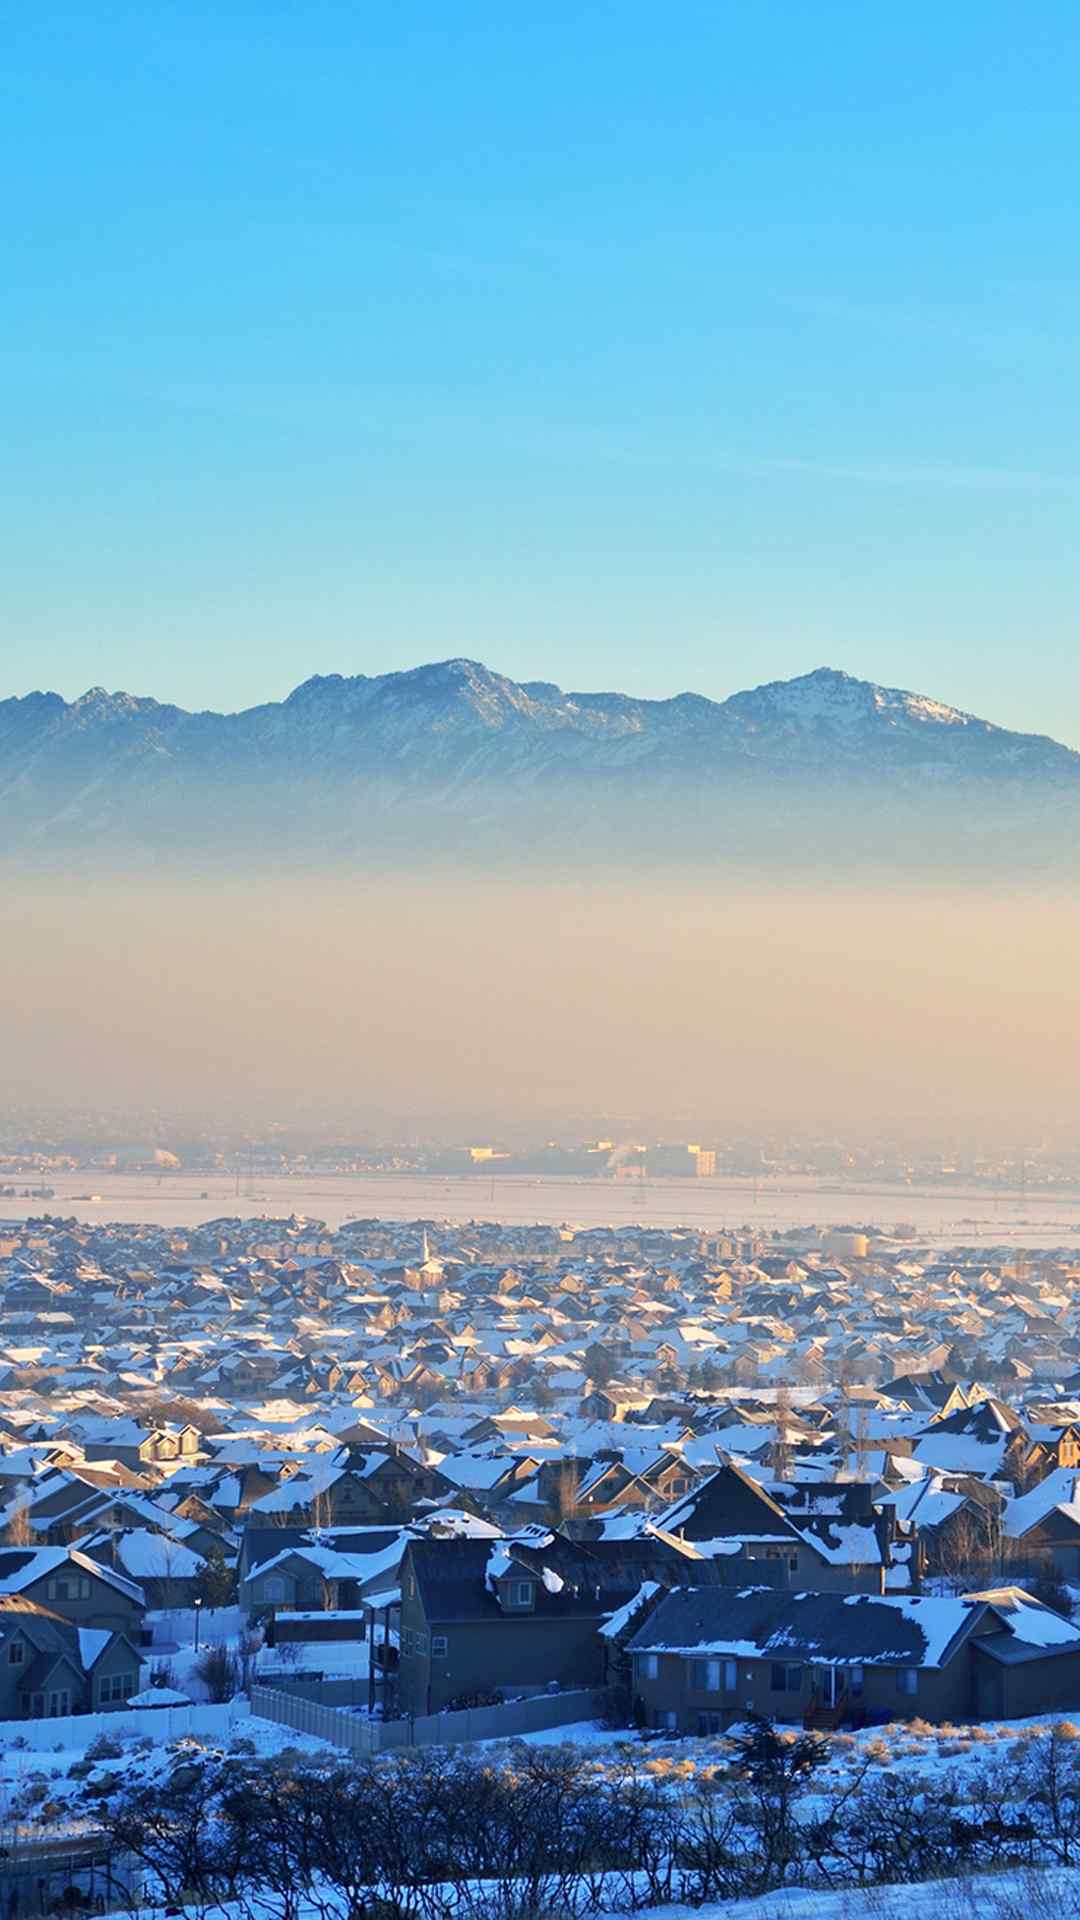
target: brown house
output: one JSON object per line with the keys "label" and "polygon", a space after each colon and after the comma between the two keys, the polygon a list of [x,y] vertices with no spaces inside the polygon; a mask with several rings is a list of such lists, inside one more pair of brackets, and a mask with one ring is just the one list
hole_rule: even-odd
{"label": "brown house", "polygon": [[1015,1588],[953,1599],[783,1592],[773,1589],[686,1588],[666,1594],[628,1644],[637,1709],[648,1725],[696,1735],[715,1732],[751,1713],[808,1726],[878,1723],[915,1717],[942,1720],[1063,1710],[1080,1704],[1080,1637],[1072,1623]]}
{"label": "brown house", "polygon": [[505,1538],[413,1541],[401,1568],[400,1661],[400,1707],[409,1714],[436,1712],[454,1700],[501,1691],[520,1695],[548,1688],[598,1687],[604,1681],[606,1649],[597,1629],[603,1620],[634,1597],[647,1577],[668,1585],[692,1564],[677,1547],[654,1540],[582,1544],[538,1526]]}

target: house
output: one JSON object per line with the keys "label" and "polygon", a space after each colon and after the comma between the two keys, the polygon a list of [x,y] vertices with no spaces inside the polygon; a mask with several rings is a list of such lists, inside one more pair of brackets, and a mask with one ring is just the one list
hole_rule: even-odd
{"label": "house", "polygon": [[931,1422],[913,1442],[911,1455],[923,1465],[940,1471],[991,1476],[1001,1471],[1021,1424],[1019,1417],[999,1400],[989,1397]]}
{"label": "house", "polygon": [[996,1713],[1061,1711],[1080,1704],[1080,1636],[1070,1621],[1016,1589],[957,1598],[785,1592],[766,1588],[679,1588],[667,1594],[627,1644],[638,1711],[648,1725],[693,1734],[713,1733],[750,1714],[810,1726],[875,1723],[918,1716],[937,1721],[978,1717],[984,1710]]}
{"label": "house", "polygon": [[189,1462],[198,1456],[202,1438],[197,1428],[187,1423],[181,1427],[161,1426],[143,1427],[135,1420],[111,1423],[101,1422],[101,1431],[85,1438],[84,1450],[87,1460],[104,1459],[115,1461],[135,1471],[164,1462],[182,1461]]}
{"label": "house", "polygon": [[144,1527],[103,1530],[80,1540],[80,1550],[100,1565],[115,1570],[142,1588],[148,1608],[172,1610],[192,1607],[206,1568],[206,1559],[182,1541],[165,1532]]}
{"label": "house", "polygon": [[140,1641],[145,1599],[141,1586],[74,1549],[65,1547],[25,1548],[0,1546],[0,1597],[18,1597],[56,1612],[76,1627],[101,1628],[127,1635],[136,1645]]}
{"label": "house", "polygon": [[367,1593],[394,1581],[411,1535],[405,1527],[340,1529],[320,1535],[310,1533],[252,1563],[240,1583],[240,1604],[254,1617],[298,1610],[310,1612],[359,1609]]}
{"label": "house", "polygon": [[1034,1568],[1053,1571],[1058,1577],[1071,1580],[1080,1577],[1080,1475],[1066,1468],[1058,1468],[1027,1493],[1007,1503],[1001,1525],[1001,1530],[1013,1559]]}
{"label": "house", "polygon": [[407,1520],[417,1508],[448,1498],[455,1490],[441,1472],[418,1461],[399,1447],[367,1451],[349,1446],[286,1478],[251,1504],[250,1513],[261,1525],[279,1518],[286,1525],[316,1524],[331,1526],[389,1523]]}
{"label": "house", "polygon": [[740,1467],[729,1461],[697,1486],[684,1499],[656,1516],[656,1525],[663,1532],[692,1543],[705,1557],[728,1556],[742,1562],[747,1581],[759,1567],[767,1570],[768,1583],[803,1589],[881,1592],[885,1581],[881,1539],[873,1524],[839,1530],[828,1516],[805,1514],[807,1525],[800,1527],[768,1492]]}
{"label": "house", "polygon": [[604,1647],[596,1629],[608,1615],[633,1597],[647,1576],[670,1582],[688,1561],[678,1547],[655,1539],[611,1544],[606,1552],[535,1525],[514,1535],[491,1539],[426,1539],[411,1542],[401,1567],[399,1705],[406,1714],[435,1713],[455,1700],[500,1690],[520,1693],[601,1685],[604,1673]]}
{"label": "house", "polygon": [[139,1687],[140,1657],[136,1642],[120,1631],[75,1626],[60,1614],[23,1596],[0,1597],[0,1719],[51,1718],[72,1714],[116,1710],[124,1706]]}

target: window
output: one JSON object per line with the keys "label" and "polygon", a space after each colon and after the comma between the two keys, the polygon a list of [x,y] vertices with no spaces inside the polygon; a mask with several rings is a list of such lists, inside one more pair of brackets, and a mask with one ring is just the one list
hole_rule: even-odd
{"label": "window", "polygon": [[431,1635],[431,1652],[433,1658],[445,1657],[448,1652],[448,1637],[444,1635]]}
{"label": "window", "polygon": [[677,1727],[677,1716],[675,1710],[657,1710],[653,1717],[653,1725],[658,1729],[669,1731],[675,1731]]}
{"label": "window", "polygon": [[848,1680],[851,1693],[853,1697],[858,1698],[862,1696],[864,1683],[863,1669],[861,1665],[851,1667],[848,1671]]}
{"label": "window", "polygon": [[76,1573],[67,1573],[55,1576],[48,1581],[47,1590],[47,1598],[55,1600],[69,1601],[89,1599],[91,1594],[90,1580],[88,1576]]}
{"label": "window", "polygon": [[286,1597],[286,1588],[284,1579],[278,1576],[270,1576],[263,1581],[263,1597],[265,1602],[269,1604],[278,1604],[284,1602]]}
{"label": "window", "polygon": [[803,1681],[803,1673],[802,1666],[798,1664],[784,1664],[774,1663],[771,1667],[771,1678],[770,1683],[772,1691],[801,1693]]}
{"label": "window", "polygon": [[14,1639],[9,1643],[8,1652],[8,1663],[13,1666],[22,1665],[25,1659],[25,1646],[21,1639]]}
{"label": "window", "polygon": [[70,1714],[70,1693],[66,1688],[50,1691],[48,1698],[48,1717],[61,1717]]}
{"label": "window", "polygon": [[727,1670],[734,1668],[734,1663],[713,1658],[704,1660],[694,1660],[690,1662],[689,1684],[692,1689],[713,1692],[720,1691],[722,1684],[728,1691],[734,1687],[734,1678],[728,1683]]}
{"label": "window", "polygon": [[918,1690],[918,1670],[913,1668],[906,1668],[897,1670],[897,1689],[899,1693],[909,1696],[914,1696]]}
{"label": "window", "polygon": [[714,1658],[705,1660],[690,1660],[688,1680],[690,1689],[713,1692],[719,1691],[734,1692],[737,1682],[737,1669],[735,1660]]}
{"label": "window", "polygon": [[123,1703],[135,1689],[135,1676],[128,1674],[103,1675],[99,1684],[99,1700],[102,1704]]}
{"label": "window", "polygon": [[659,1676],[659,1658],[657,1654],[651,1653],[641,1656],[640,1667],[641,1677],[648,1680],[656,1680]]}
{"label": "window", "polygon": [[697,1720],[697,1733],[699,1737],[706,1737],[722,1733],[724,1716],[715,1712],[698,1713]]}
{"label": "window", "polygon": [[510,1605],[517,1608],[526,1609],[532,1608],[534,1601],[534,1586],[532,1581],[515,1581],[510,1583],[508,1596]]}

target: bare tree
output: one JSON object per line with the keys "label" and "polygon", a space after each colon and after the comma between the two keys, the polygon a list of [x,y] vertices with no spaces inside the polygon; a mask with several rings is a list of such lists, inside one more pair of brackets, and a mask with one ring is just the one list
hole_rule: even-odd
{"label": "bare tree", "polygon": [[776,1438],[770,1450],[770,1467],[776,1479],[781,1482],[787,1479],[791,1468],[791,1426],[793,1415],[790,1389],[785,1383],[777,1389],[774,1405],[776,1428]]}

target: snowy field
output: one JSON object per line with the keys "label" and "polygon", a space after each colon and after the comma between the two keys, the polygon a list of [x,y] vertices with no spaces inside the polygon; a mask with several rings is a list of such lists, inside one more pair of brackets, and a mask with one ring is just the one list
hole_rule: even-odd
{"label": "snowy field", "polygon": [[357,1175],[267,1175],[239,1183],[223,1174],[139,1174],[107,1171],[50,1174],[56,1197],[48,1201],[11,1197],[0,1200],[0,1217],[17,1219],[47,1211],[94,1222],[150,1222],[180,1228],[223,1216],[284,1217],[294,1212],[321,1219],[333,1230],[350,1218],[481,1220],[514,1224],[640,1225],[780,1229],[813,1224],[825,1227],[873,1222],[886,1230],[899,1223],[909,1223],[922,1238],[956,1244],[1080,1245],[1080,1195],[996,1194],[984,1189],[949,1189],[869,1183],[831,1183],[791,1176],[758,1181],[652,1179],[626,1182],[473,1176],[451,1178],[401,1174]]}
{"label": "snowy field", "polygon": [[[637,1911],[631,1915],[608,1915],[604,1920],[1076,1920],[1080,1913],[1080,1869],[1054,1869],[1037,1872],[1019,1872],[965,1880],[940,1881],[832,1892],[795,1888],[750,1899],[694,1907],[676,1904]],[[251,1920],[248,1908],[228,1906],[210,1909],[209,1920]],[[297,1920],[326,1920],[326,1908],[298,1902]],[[140,1920],[161,1920],[160,1910],[138,1909]]]}
{"label": "snowy field", "polygon": [[758,1898],[697,1907],[669,1906],[634,1915],[631,1920],[1075,1920],[1080,1911],[1080,1870],[1053,1870],[1041,1873],[1014,1873],[969,1880],[928,1882],[915,1885],[885,1886],[831,1893],[796,1888]]}

